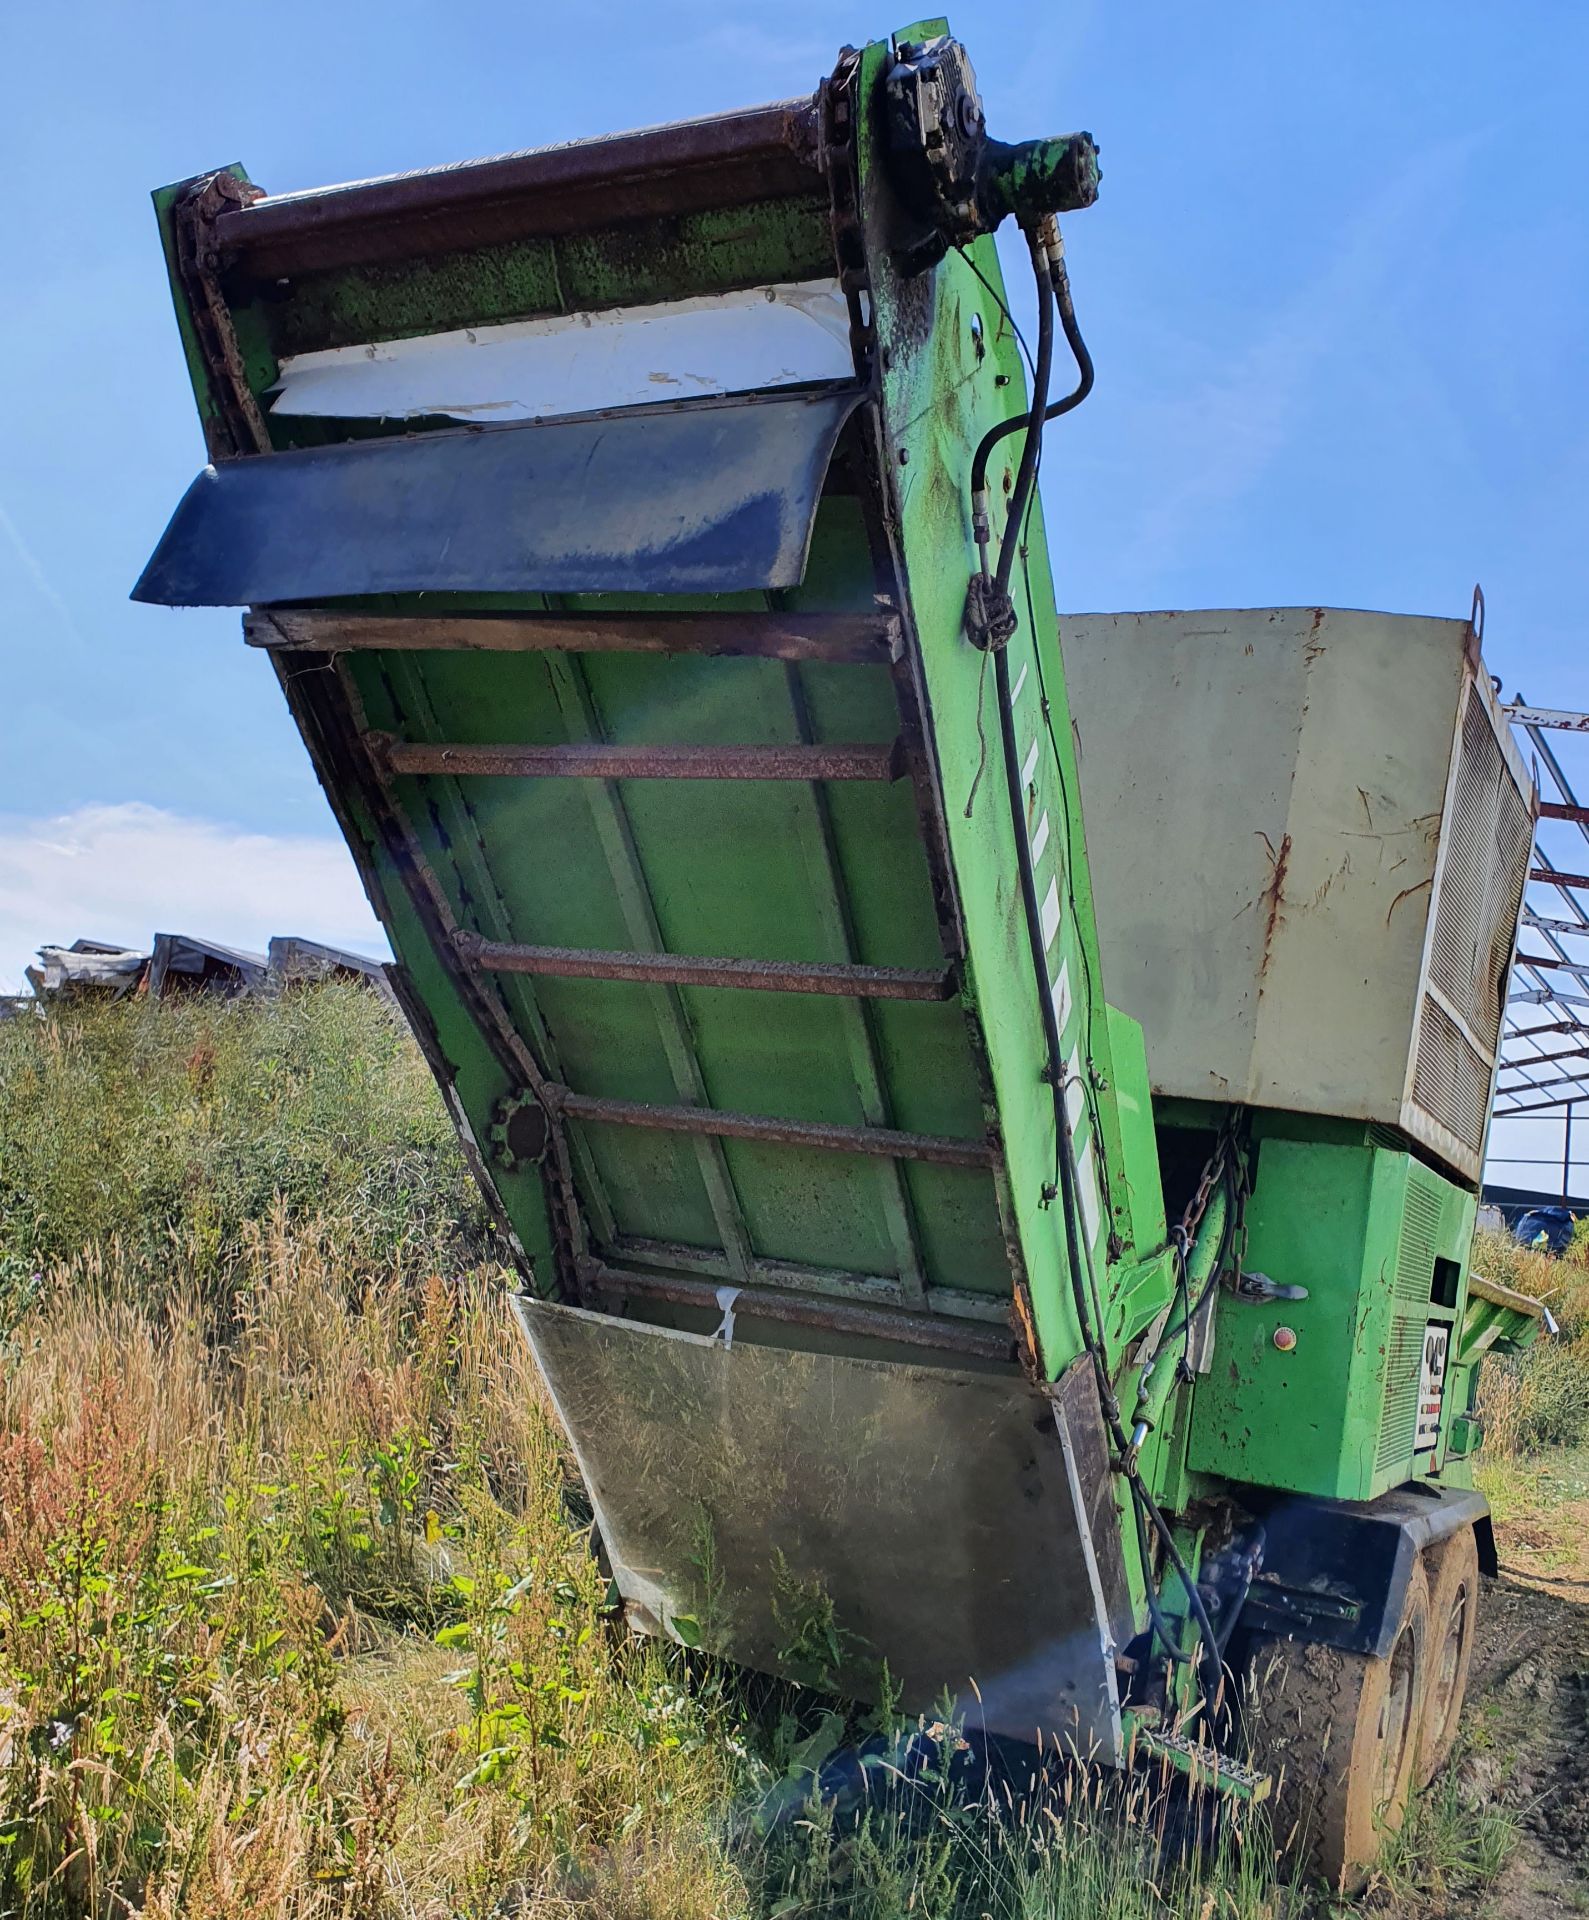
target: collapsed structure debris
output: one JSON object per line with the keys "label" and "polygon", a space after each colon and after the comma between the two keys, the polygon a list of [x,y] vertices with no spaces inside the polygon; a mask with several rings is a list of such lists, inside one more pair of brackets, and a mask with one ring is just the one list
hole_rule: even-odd
{"label": "collapsed structure debris", "polygon": [[57,997],[104,996],[114,1000],[138,994],[159,1000],[175,994],[197,992],[232,997],[266,994],[334,979],[363,981],[393,1000],[381,961],[300,936],[272,936],[265,954],[235,948],[199,936],[164,932],[155,934],[150,952],[82,937],[67,945],[45,945],[38,949],[39,965],[25,969],[32,996],[8,996],[0,1017],[12,1017]]}

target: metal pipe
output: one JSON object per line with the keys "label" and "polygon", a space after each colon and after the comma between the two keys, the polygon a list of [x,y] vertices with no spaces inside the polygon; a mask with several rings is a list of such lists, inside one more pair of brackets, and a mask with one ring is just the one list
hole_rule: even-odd
{"label": "metal pipe", "polygon": [[554,1110],[569,1119],[695,1134],[703,1134],[948,1165],[989,1168],[994,1162],[993,1148],[987,1143],[873,1127],[799,1121],[703,1108],[662,1105],[578,1094],[564,1088],[548,1090]]}
{"label": "metal pipe", "polygon": [[614,226],[620,222],[825,193],[818,152],[819,124],[815,101],[809,97],[681,123],[303,192],[265,197],[214,222],[217,248],[257,280],[288,278],[299,273],[413,258]]}
{"label": "metal pipe", "polygon": [[386,771],[395,775],[452,775],[626,779],[893,781],[903,772],[903,757],[899,742],[844,745],[662,745],[626,747],[597,743],[538,745],[407,742],[374,731],[366,736],[371,752]]}
{"label": "metal pipe", "polygon": [[942,1002],[954,992],[954,975],[946,969],[919,970],[854,964],[779,962],[733,957],[699,957],[502,943],[463,931],[456,938],[461,954],[487,971],[525,975],[776,991],[868,999]]}
{"label": "metal pipe", "polygon": [[[734,1290],[732,1305],[735,1315],[744,1315],[998,1361],[1014,1360],[1015,1332],[980,1327],[962,1320],[945,1321],[928,1314],[903,1312],[800,1295],[788,1295],[751,1287]],[[727,1289],[710,1281],[619,1270],[593,1261],[583,1269],[586,1280],[602,1293],[655,1300],[722,1313],[719,1295]]]}

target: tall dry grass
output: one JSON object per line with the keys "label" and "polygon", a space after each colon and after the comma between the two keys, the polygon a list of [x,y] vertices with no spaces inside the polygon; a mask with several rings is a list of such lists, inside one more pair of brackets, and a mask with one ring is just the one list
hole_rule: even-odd
{"label": "tall dry grass", "polygon": [[340,1234],[278,1215],[248,1237],[237,1311],[220,1324],[190,1287],[155,1305],[151,1276],[102,1256],[52,1266],[0,1351],[0,1913],[26,1920],[145,1915],[166,1920],[409,1920],[516,1914],[527,1920],[753,1920],[841,1914],[856,1920],[1026,1920],[1104,1914],[1116,1920],[1277,1920],[1290,1910],[1260,1820],[1226,1825],[1212,1850],[1180,1846],[1163,1782],[1117,1787],[1070,1773],[972,1792],[951,1765],[957,1745],[897,1729],[869,1740],[870,1794],[850,1809],[810,1798],[822,1757],[861,1734],[815,1696],[745,1683],[711,1662],[629,1636],[609,1601],[579,1490],[493,1273],[450,1279],[398,1267],[360,1295],[336,1262]]}
{"label": "tall dry grass", "polygon": [[514,1915],[541,1920],[1283,1920],[1305,1908],[1278,1871],[1262,1818],[1215,1818],[1150,1776],[1115,1784],[1066,1770],[968,1783],[956,1740],[843,1716],[821,1697],[760,1683],[626,1633],[596,1561],[582,1489],[532,1375],[440,1110],[407,1041],[359,990],[330,989],[272,1006],[118,1007],[0,1029],[0,1920],[425,1920]]}
{"label": "tall dry grass", "polygon": [[1543,1336],[1521,1355],[1487,1360],[1480,1377],[1480,1410],[1485,1424],[1485,1445],[1491,1455],[1513,1458],[1553,1447],[1589,1445],[1589,1244],[1578,1238],[1563,1258],[1522,1247],[1505,1234],[1481,1232],[1474,1237],[1473,1266],[1477,1272],[1546,1303],[1560,1330],[1555,1336]]}
{"label": "tall dry grass", "polygon": [[638,1886],[740,1884],[707,1827],[728,1786],[713,1704],[660,1650],[617,1633],[561,1452],[494,1281],[404,1274],[354,1300],[326,1250],[336,1234],[291,1232],[280,1220],[251,1237],[237,1327],[219,1343],[191,1293],[150,1306],[148,1277],[103,1260],[53,1266],[0,1354],[0,1911],[30,1916],[131,1913],[233,1916],[487,1914],[516,1886],[523,1911],[561,1911],[619,1872]]}
{"label": "tall dry grass", "polygon": [[342,1265],[355,1277],[372,1277],[394,1259],[456,1264],[490,1251],[489,1224],[460,1158],[449,1120],[423,1061],[396,1013],[363,985],[330,983],[273,1000],[184,997],[162,1002],[82,1003],[0,1025],[0,1314],[23,1297],[50,1261],[78,1260],[87,1248],[118,1249],[123,1273],[148,1274],[162,1295],[173,1271],[215,1303],[227,1301],[249,1263],[244,1237],[276,1212],[338,1234]]}

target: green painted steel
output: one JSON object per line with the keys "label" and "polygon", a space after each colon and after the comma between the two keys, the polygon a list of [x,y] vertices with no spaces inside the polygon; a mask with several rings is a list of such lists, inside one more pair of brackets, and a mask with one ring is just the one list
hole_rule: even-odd
{"label": "green painted steel", "polygon": [[[948,254],[930,278],[899,276],[884,238],[900,221],[887,170],[877,159],[875,123],[862,122],[860,154],[873,302],[882,341],[882,411],[888,475],[911,611],[929,693],[945,818],[966,923],[969,987],[981,1019],[1005,1146],[1009,1194],[1047,1371],[1055,1375],[1081,1347],[1058,1208],[1051,1200],[1059,1149],[1050,1090],[1042,1078],[1043,1040],[1038,987],[1021,933],[1013,832],[1001,789],[991,661],[964,641],[965,586],[973,564],[969,468],[982,433],[1014,411],[1025,385],[1019,346],[1007,317],[1002,274],[991,238]],[[1105,1001],[1042,508],[1034,503],[1022,542],[1025,556],[1015,581],[1019,629],[1008,645],[1030,834],[1043,842],[1037,885],[1055,890],[1059,930],[1049,953],[1068,1074],[1074,1076],[1075,1144],[1082,1195],[1101,1194],[1091,1243],[1100,1274],[1112,1256],[1123,1268],[1162,1245],[1163,1217],[1155,1167],[1140,1153],[1128,1179],[1119,1120],[1122,1098],[1140,1115],[1149,1109],[1139,1040],[1115,1061],[1114,1032],[1130,1026]],[[1012,434],[994,457],[988,484],[995,500],[1007,495],[1021,440]],[[875,93],[890,49],[876,43],[863,54],[860,95]],[[929,39],[947,28],[931,19],[894,35],[894,44]],[[1137,1292],[1148,1316],[1168,1297],[1168,1268],[1160,1262],[1158,1294]]]}
{"label": "green painted steel", "polygon": [[[1037,982],[1023,945],[987,658],[965,644],[961,614],[972,569],[968,468],[976,436],[1024,405],[1024,375],[991,239],[907,282],[893,268],[890,233],[901,221],[871,115],[859,115],[855,157],[880,380],[876,411],[819,511],[806,580],[792,593],[713,600],[430,596],[426,610],[872,612],[880,590],[898,600],[919,678],[929,803],[947,844],[923,842],[923,783],[723,783],[705,807],[693,784],[394,775],[375,797],[384,832],[342,792],[361,863],[432,1023],[440,1056],[541,1290],[568,1294],[581,1260],[774,1283],[781,1277],[918,1311],[1027,1289],[1042,1371],[1054,1378],[1081,1349],[1055,1183],[1059,1143],[1043,1058]],[[287,685],[303,720],[408,740],[492,744],[720,745],[889,742],[912,724],[890,667],[707,657],[402,651],[342,655],[330,691]],[[307,272],[255,288],[240,267],[222,278],[242,370],[261,411],[286,353],[603,306],[634,305],[835,271],[833,227],[825,189],[778,200],[775,219],[740,205],[663,220],[647,245],[630,225],[414,260]],[[1053,919],[1051,986],[1062,1012],[1078,1182],[1113,1355],[1159,1310],[1171,1285],[1139,1030],[1105,1004],[1041,512],[1025,528],[1019,630],[1011,645],[1032,833]],[[465,994],[439,990],[436,920],[496,942],[919,969],[957,965],[961,994],[943,1005],[733,992],[708,987],[511,976],[487,985],[509,1028],[507,1064]],[[595,1097],[994,1142],[989,1171],[603,1124],[564,1123],[574,1218],[549,1162],[538,1171],[494,1149],[507,1107],[529,1093],[514,1047],[550,1082]],[[269,418],[273,447],[378,430],[379,423]],[[1058,144],[1019,152],[1022,206],[1066,164]],[[877,88],[892,45],[878,42],[861,55],[857,98]],[[424,877],[427,938],[410,928],[416,868]],[[1010,437],[990,477],[1007,488],[1020,437]],[[190,351],[202,409],[215,370]],[[172,256],[173,189],[156,202]],[[329,779],[371,797],[367,769]],[[362,606],[413,615],[422,603],[392,598]],[[868,507],[853,484],[875,462]]]}
{"label": "green painted steel", "polygon": [[[968,638],[973,454],[986,432],[1026,410],[1026,374],[992,234],[923,237],[919,174],[892,165],[884,83],[899,54],[947,31],[929,20],[843,59],[773,189],[744,179],[716,205],[697,170],[690,205],[595,217],[575,232],[521,231],[497,208],[498,236],[325,263],[311,228],[304,269],[254,275],[247,246],[191,249],[189,184],[155,196],[186,356],[211,452],[240,458],[436,424],[271,416],[269,391],[290,354],[796,282],[841,281],[850,295],[858,407],[838,444],[798,588],[718,598],[431,594],[292,609],[275,659],[281,683],[398,957],[397,985],[480,1176],[512,1232],[547,1326],[567,1307],[615,1307],[642,1331],[710,1333],[735,1297],[753,1346],[867,1366],[921,1357],[1002,1373],[1013,1398],[1063,1376],[1070,1412],[1052,1431],[1093,1473],[1080,1498],[1109,1577],[1089,1658],[1106,1657],[1144,1631],[1154,1585],[1175,1636],[1195,1637],[1196,1596],[1138,1548],[1129,1471],[1169,1514],[1190,1567],[1240,1523],[1243,1487],[1360,1500],[1415,1478],[1469,1479],[1479,1353],[1522,1325],[1506,1301],[1475,1305],[1466,1276],[1474,1200],[1386,1129],[1327,1114],[1248,1116],[1251,1193],[1214,1191],[1183,1277],[1189,1299],[1214,1288],[1211,1358],[1176,1337],[1136,1385],[1174,1310],[1178,1270],[1170,1234],[1231,1114],[1218,1105],[1153,1099],[1142,1028],[1104,997],[1113,954],[1101,951],[1043,510],[1004,526],[1025,436],[1008,434],[988,466],[994,541],[1018,542],[1007,661],[1024,818],[1011,820],[993,659]],[[674,749],[759,749],[866,748],[892,777],[842,779],[786,757],[780,777],[674,779],[663,764],[621,777],[521,777],[388,753],[387,741],[425,747]],[[1084,205],[1097,181],[1090,139],[1000,150],[977,195],[1035,228],[1053,201]],[[1100,1413],[1060,1194],[1067,1153],[1099,1303],[1095,1333],[1132,1445]],[[942,997],[765,988],[767,970],[815,966],[946,982]],[[759,984],[598,976],[612,956],[757,962]],[[437,629],[489,613],[523,615],[513,644],[458,645]],[[1445,1352],[1444,1404],[1431,1447],[1418,1434],[1425,1361]],[[1039,976],[1018,881],[1018,833],[1030,848],[1045,953]],[[1231,1256],[1303,1298],[1259,1298],[1219,1283]],[[847,616],[868,640],[828,659],[810,637],[829,616]],[[1065,1127],[1048,1070],[1044,994],[1058,1022]],[[336,624],[353,613],[397,622],[376,645]],[[535,949],[533,966],[480,965],[481,946]],[[1064,459],[1064,425],[1045,441],[1050,477]],[[239,208],[247,177],[233,168],[221,198]]]}
{"label": "green painted steel", "polygon": [[1214,1367],[1196,1386],[1188,1461],[1194,1471],[1323,1497],[1362,1499],[1441,1469],[1449,1423],[1441,1420],[1439,1445],[1420,1452],[1416,1437],[1421,1366],[1428,1329],[1437,1328],[1453,1350],[1465,1300],[1466,1269],[1475,1208],[1472,1196],[1404,1151],[1376,1143],[1361,1134],[1355,1146],[1259,1133],[1258,1174],[1249,1211],[1248,1265],[1282,1285],[1306,1287],[1307,1299],[1258,1301],[1223,1293],[1218,1300]]}

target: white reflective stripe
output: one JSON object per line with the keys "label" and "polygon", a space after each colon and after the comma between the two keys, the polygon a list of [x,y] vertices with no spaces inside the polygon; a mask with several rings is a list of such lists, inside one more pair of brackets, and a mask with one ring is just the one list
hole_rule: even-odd
{"label": "white reflective stripe", "polygon": [[735,1305],[741,1289],[732,1285],[717,1288],[715,1298],[722,1315],[720,1323],[711,1336],[714,1340],[720,1338],[726,1351],[732,1349],[735,1318]]}
{"label": "white reflective stripe", "polygon": [[1076,1171],[1078,1196],[1083,1218],[1083,1228],[1088,1249],[1096,1249],[1101,1217],[1101,1201],[1092,1142],[1089,1139],[1078,1159]]}
{"label": "white reflective stripe", "polygon": [[1061,915],[1057,879],[1051,881],[1041,908],[1041,928],[1045,953],[1051,949],[1059,929]]}
{"label": "white reflective stripe", "polygon": [[1086,1110],[1085,1090],[1081,1078],[1082,1070],[1079,1047],[1073,1050],[1067,1063],[1065,1099],[1066,1109],[1073,1137],[1079,1133]]}
{"label": "white reflective stripe", "polygon": [[1050,820],[1046,809],[1041,817],[1031,845],[1031,854],[1034,867],[1039,863],[1047,846],[1050,835]]}
{"label": "white reflective stripe", "polygon": [[402,418],[432,415],[493,422],[547,418],[664,401],[854,379],[847,306],[835,279],[768,286],[647,306],[551,317],[288,356],[281,364],[273,412],[356,418]]}
{"label": "white reflective stripe", "polygon": [[1023,787],[1030,784],[1037,765],[1039,753],[1039,741],[1034,739],[1021,771],[1021,783]]}
{"label": "white reflective stripe", "polygon": [[1068,962],[1062,961],[1059,973],[1051,986],[1051,997],[1057,1026],[1062,1040],[1072,1009],[1072,997],[1068,969]]}
{"label": "white reflective stripe", "polygon": [[1024,662],[1011,691],[1011,699],[1012,705],[1019,698],[1028,677],[1028,667]]}

